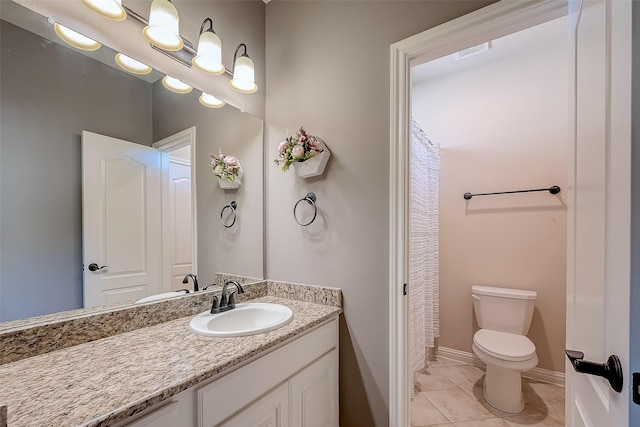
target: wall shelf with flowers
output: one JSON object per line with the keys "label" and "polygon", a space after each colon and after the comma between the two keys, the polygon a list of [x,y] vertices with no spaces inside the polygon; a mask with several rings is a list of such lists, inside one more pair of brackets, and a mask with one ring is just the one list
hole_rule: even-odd
{"label": "wall shelf with flowers", "polygon": [[283,140],[278,147],[278,157],[274,160],[275,164],[280,165],[285,173],[292,164],[298,176],[305,178],[322,175],[326,166],[330,156],[330,152],[320,137],[307,133],[302,126],[299,131]]}
{"label": "wall shelf with flowers", "polygon": [[220,188],[225,189],[237,189],[242,184],[243,170],[239,161],[236,157],[229,155],[225,155],[220,148],[217,155],[209,154],[211,159],[210,164],[212,167],[213,174],[217,177]]}

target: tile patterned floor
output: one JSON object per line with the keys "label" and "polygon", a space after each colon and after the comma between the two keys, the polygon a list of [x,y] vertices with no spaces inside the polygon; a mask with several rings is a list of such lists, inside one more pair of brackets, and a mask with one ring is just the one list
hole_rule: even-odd
{"label": "tile patterned floor", "polygon": [[438,426],[463,427],[564,427],[564,387],[529,379],[523,378],[523,389],[525,401],[525,409],[517,415],[504,413],[492,407],[484,401],[482,390],[484,375],[483,369],[456,361],[440,357],[435,361],[429,362],[429,366],[425,373],[418,375],[415,380],[416,393],[411,403],[411,427]]}

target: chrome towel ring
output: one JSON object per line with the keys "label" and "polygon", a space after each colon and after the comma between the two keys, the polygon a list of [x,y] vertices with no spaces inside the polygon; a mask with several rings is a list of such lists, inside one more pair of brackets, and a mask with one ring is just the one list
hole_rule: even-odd
{"label": "chrome towel ring", "polygon": [[[293,213],[294,218],[297,223],[302,226],[307,226],[314,222],[317,215],[316,196],[312,191],[303,198],[297,201],[294,206]],[[314,211],[313,216],[309,222],[305,223],[301,223],[297,216],[296,210],[299,204],[305,200],[309,205],[313,206]]]}
{"label": "chrome towel ring", "polygon": [[[231,227],[235,224],[237,215],[236,211],[237,207],[237,203],[235,201],[231,201],[228,205],[224,206],[222,210],[220,215],[221,221],[223,225],[226,229]],[[232,219],[230,223],[228,222],[230,221],[225,222],[224,217],[224,212],[228,209],[232,210],[231,211],[232,216],[231,214],[230,216]]]}

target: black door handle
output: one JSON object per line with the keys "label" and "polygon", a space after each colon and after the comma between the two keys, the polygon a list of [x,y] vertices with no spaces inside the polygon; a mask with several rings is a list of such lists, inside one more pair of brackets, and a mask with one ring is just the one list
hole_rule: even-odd
{"label": "black door handle", "polygon": [[89,270],[93,272],[100,270],[104,268],[108,268],[108,266],[103,266],[99,267],[98,264],[94,263],[91,263],[88,267]]}
{"label": "black door handle", "polygon": [[606,363],[602,364],[582,360],[585,357],[583,352],[571,350],[565,350],[566,354],[573,366],[576,372],[589,374],[603,377],[608,380],[613,390],[621,393],[623,385],[623,372],[621,363],[619,357],[616,355],[610,355]]}

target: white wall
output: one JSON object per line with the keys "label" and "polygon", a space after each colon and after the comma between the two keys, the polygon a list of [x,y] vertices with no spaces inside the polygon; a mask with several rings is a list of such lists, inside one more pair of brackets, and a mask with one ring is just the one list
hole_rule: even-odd
{"label": "white wall", "polygon": [[473,284],[481,284],[534,290],[538,292],[534,317],[529,335],[536,346],[541,368],[564,372],[566,281],[566,191],[554,197],[547,192],[541,193],[476,197],[469,201],[462,199],[465,192],[477,193],[558,186],[566,190],[568,158],[568,61],[566,35],[548,36],[546,41],[521,47],[506,58],[459,73],[454,72],[413,85],[413,115],[430,138],[441,146],[440,192],[440,249],[441,337],[438,345],[470,352],[473,334],[477,329],[470,292]]}
{"label": "white wall", "polygon": [[[391,44],[488,4],[481,1],[281,1],[267,4],[267,71],[266,222],[266,278],[335,286],[343,289],[344,309],[340,332],[340,426],[388,426],[388,357],[389,173],[389,53]],[[323,177],[304,180],[296,176],[292,170],[284,174],[273,163],[279,142],[301,125],[324,139],[333,153]],[[309,191],[316,192],[319,215],[315,223],[305,229],[297,225],[292,216],[293,205]]]}

